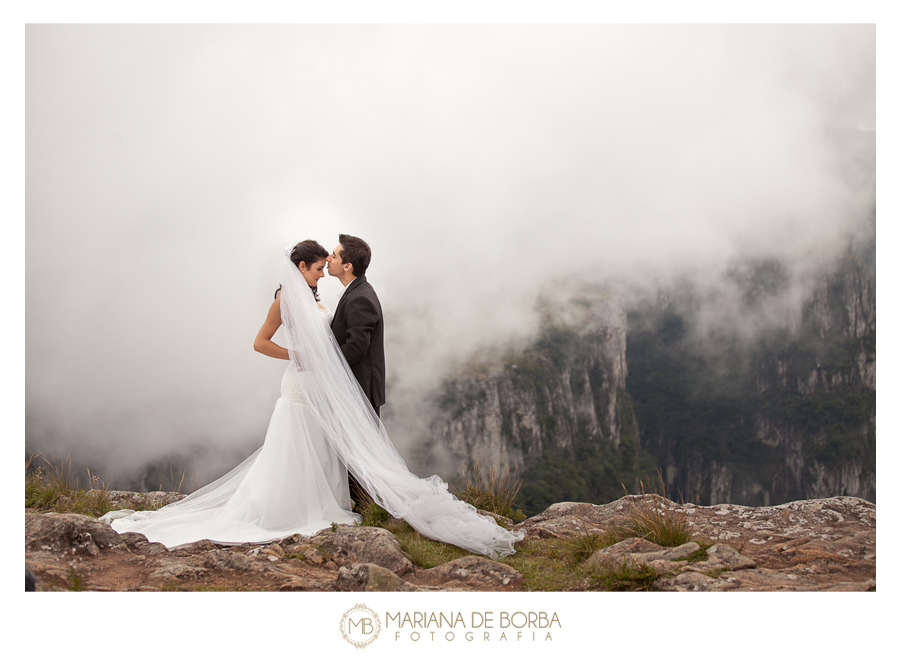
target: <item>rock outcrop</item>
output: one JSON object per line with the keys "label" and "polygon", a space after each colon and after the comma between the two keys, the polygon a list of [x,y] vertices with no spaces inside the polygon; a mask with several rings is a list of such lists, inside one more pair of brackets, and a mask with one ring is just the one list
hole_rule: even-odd
{"label": "rock outcrop", "polygon": [[[136,533],[116,534],[108,525],[90,517],[73,514],[25,514],[26,575],[34,574],[37,591],[72,590],[122,591],[199,590],[308,591],[517,591],[525,583],[522,573],[508,563],[470,554],[428,569],[416,566],[387,529],[359,526],[335,526],[309,538],[294,536],[266,545],[223,546],[205,540],[170,551]],[[637,505],[685,519],[693,533],[693,540],[678,547],[664,547],[634,536],[595,551],[582,561],[562,560],[553,568],[578,572],[585,577],[579,589],[598,589],[596,576],[623,566],[649,574],[652,589],[678,591],[863,591],[875,589],[875,505],[859,498],[842,497],[794,502],[772,507],[753,508],[726,504],[706,507],[674,503],[658,496],[628,496],[609,504],[559,503],[515,526],[527,530],[526,543],[554,542],[559,548],[589,534],[605,533],[625,522]]]}
{"label": "rock outcrop", "polygon": [[[616,567],[624,563],[634,566],[647,565],[657,573],[656,589],[676,591],[723,591],[727,590],[780,591],[863,591],[874,590],[876,559],[875,504],[858,498],[842,497],[792,502],[777,506],[756,508],[726,504],[703,506],[675,503],[659,496],[627,496],[611,504],[560,503],[517,526],[545,538],[574,539],[586,533],[598,533],[626,522],[635,506],[685,518],[697,541],[668,549],[643,539],[631,538],[595,552],[585,561],[588,567]],[[702,551],[699,541],[711,545]]]}

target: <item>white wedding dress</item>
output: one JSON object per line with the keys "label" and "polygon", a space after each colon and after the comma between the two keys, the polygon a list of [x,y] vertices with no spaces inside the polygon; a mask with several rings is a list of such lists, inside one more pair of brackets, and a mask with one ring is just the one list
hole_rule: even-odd
{"label": "white wedding dress", "polygon": [[525,537],[524,531],[509,531],[451,494],[446,483],[437,476],[422,479],[411,473],[399,455],[352,373],[323,314],[298,269],[287,260],[281,297],[282,322],[291,362],[283,378],[281,398],[277,400],[263,446],[232,471],[180,501],[152,512],[115,511],[101,517],[119,532],[137,532],[170,548],[205,539],[222,544],[264,543],[295,534],[311,535],[334,524],[355,524],[361,519],[351,512],[347,473],[348,468],[369,495],[393,516],[404,519],[422,535],[495,558],[515,553],[514,544]]}
{"label": "white wedding dress", "polygon": [[113,511],[103,517],[118,533],[137,532],[170,548],[206,539],[222,544],[266,543],[295,534],[310,536],[334,523],[353,524],[361,518],[353,513],[346,468],[328,444],[319,425],[304,399],[297,379],[305,373],[296,373],[291,363],[282,377],[281,396],[276,402],[263,445],[233,470],[178,502],[152,512]]}

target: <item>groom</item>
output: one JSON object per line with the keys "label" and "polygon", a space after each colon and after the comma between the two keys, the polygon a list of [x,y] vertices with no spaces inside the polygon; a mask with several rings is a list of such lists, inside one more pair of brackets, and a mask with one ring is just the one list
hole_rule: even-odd
{"label": "groom", "polygon": [[341,233],[339,243],[327,260],[328,273],[340,280],[345,289],[335,311],[331,327],[337,341],[355,377],[376,413],[380,416],[380,408],[385,402],[385,376],[384,331],[381,306],[376,293],[365,277],[365,273],[371,258],[370,246],[362,239]]}
{"label": "groom", "polygon": [[[385,402],[385,377],[384,332],[382,310],[376,293],[364,276],[371,258],[370,246],[362,239],[341,233],[338,244],[327,259],[327,269],[329,274],[337,278],[346,287],[334,313],[331,327],[339,346],[350,367],[376,414],[380,415],[380,408]],[[368,497],[350,473],[351,496],[355,502],[363,500]]]}

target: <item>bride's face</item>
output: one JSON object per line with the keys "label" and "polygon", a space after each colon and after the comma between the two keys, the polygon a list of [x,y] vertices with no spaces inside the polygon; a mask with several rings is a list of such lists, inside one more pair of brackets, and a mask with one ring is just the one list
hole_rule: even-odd
{"label": "bride's face", "polygon": [[315,287],[319,279],[323,277],[326,264],[326,259],[321,260],[313,263],[311,267],[307,267],[305,263],[301,263],[299,267],[302,275],[310,287]]}

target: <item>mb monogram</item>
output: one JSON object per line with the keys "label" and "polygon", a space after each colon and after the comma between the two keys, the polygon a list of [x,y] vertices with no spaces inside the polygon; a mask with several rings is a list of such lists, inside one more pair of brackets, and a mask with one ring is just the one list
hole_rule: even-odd
{"label": "mb monogram", "polygon": [[361,603],[357,604],[348,610],[341,619],[341,634],[347,642],[360,649],[374,642],[381,630],[381,621],[375,611]]}
{"label": "mb monogram", "polygon": [[376,639],[381,629],[381,621],[376,613],[363,604],[357,604],[343,615],[340,624],[341,633],[346,640],[358,648],[363,648]]}

